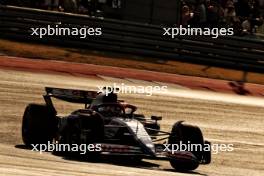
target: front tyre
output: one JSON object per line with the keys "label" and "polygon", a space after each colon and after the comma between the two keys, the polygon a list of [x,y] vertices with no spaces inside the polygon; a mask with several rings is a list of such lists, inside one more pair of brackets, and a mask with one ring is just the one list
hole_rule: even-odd
{"label": "front tyre", "polygon": [[206,142],[205,140],[204,145],[208,145],[206,147],[210,146],[209,147],[209,150],[205,151],[204,152],[202,162],[203,164],[207,164],[211,163],[211,142],[207,141]]}
{"label": "front tyre", "polygon": [[[185,144],[193,144],[197,145],[197,144],[201,147],[205,146],[204,145],[204,141],[202,133],[199,127],[190,125],[182,124],[183,121],[179,121],[174,124],[172,128],[171,135],[169,136],[168,143],[173,145],[174,144],[180,145],[180,143]],[[193,156],[189,157],[194,159],[188,160],[171,160],[170,163],[173,168],[177,170],[183,171],[187,171],[196,169],[199,165],[200,161],[202,161],[203,157],[203,151],[202,147],[201,150],[195,151],[186,151],[188,152]]]}

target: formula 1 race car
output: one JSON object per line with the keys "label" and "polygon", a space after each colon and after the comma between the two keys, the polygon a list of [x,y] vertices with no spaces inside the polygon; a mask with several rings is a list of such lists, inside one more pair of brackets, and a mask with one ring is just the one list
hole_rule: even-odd
{"label": "formula 1 race car", "polygon": [[[198,127],[186,124],[181,121],[176,122],[172,127],[171,132],[161,131],[158,122],[163,117],[153,116],[149,119],[145,118],[144,115],[136,114],[136,107],[123,101],[118,99],[115,93],[106,94],[102,92],[66,89],[58,88],[52,88],[46,87],[46,94],[43,95],[46,105],[34,104],[30,104],[26,107],[23,118],[22,127],[22,136],[24,144],[30,147],[35,144],[45,144],[49,143],[58,144],[88,144],[100,144],[100,150],[86,152],[87,157],[91,156],[112,155],[122,156],[141,159],[148,158],[146,159],[168,160],[173,168],[180,171],[194,170],[201,164],[209,164],[211,161],[211,146],[210,142],[204,140],[201,130]],[[52,101],[52,97],[65,101],[75,103],[82,103],[86,106],[82,109],[76,110],[67,116],[59,117]],[[175,149],[175,147],[181,145],[189,146],[191,145],[200,146],[202,150],[193,150],[193,148],[188,147],[183,150]],[[203,149],[207,146],[207,150]]]}

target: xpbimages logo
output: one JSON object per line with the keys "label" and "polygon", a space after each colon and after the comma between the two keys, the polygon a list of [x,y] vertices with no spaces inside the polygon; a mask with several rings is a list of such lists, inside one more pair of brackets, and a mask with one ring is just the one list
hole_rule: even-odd
{"label": "xpbimages logo", "polygon": [[49,152],[78,152],[81,154],[85,154],[88,152],[98,152],[102,151],[102,149],[101,144],[66,144],[50,143],[49,140],[47,144],[31,144],[32,148],[32,151],[35,151],[41,153],[46,151]]}
{"label": "xpbimages logo", "polygon": [[61,27],[58,25],[53,26],[49,25],[47,27],[35,28],[31,28],[32,33],[31,34],[32,36],[36,36],[40,38],[42,38],[46,36],[76,36],[83,39],[88,37],[89,36],[98,36],[102,35],[102,30],[101,28],[83,27],[79,28],[73,27]]}
{"label": "xpbimages logo", "polygon": [[167,91],[168,87],[166,86],[141,86],[127,85],[124,83],[118,84],[114,83],[112,86],[108,86],[102,87],[104,86],[98,86],[98,93],[105,93],[106,95],[107,96],[112,93],[116,93],[131,94],[144,94],[147,96],[152,96],[154,92],[159,93],[163,93]]}
{"label": "xpbimages logo", "polygon": [[179,27],[167,28],[163,28],[164,31],[163,36],[171,36],[169,37],[174,38],[177,36],[210,36],[213,38],[217,38],[220,36],[230,36],[234,35],[234,29],[232,28],[193,28],[189,25],[186,27],[185,27],[181,25]]}
{"label": "xpbimages logo", "polygon": [[211,151],[213,155],[214,154],[217,154],[221,152],[230,152],[234,151],[234,145],[232,144],[216,144],[218,143],[212,144],[196,144],[192,143],[189,141],[186,143],[182,143],[184,142],[180,141],[179,144],[163,144],[163,146],[164,146],[162,150],[165,152],[170,152],[173,154],[176,152],[183,151],[200,152],[207,151]]}

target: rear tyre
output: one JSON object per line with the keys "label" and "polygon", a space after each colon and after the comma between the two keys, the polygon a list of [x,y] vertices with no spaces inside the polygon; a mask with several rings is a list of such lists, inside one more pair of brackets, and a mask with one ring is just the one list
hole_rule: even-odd
{"label": "rear tyre", "polygon": [[31,144],[47,144],[49,140],[51,143],[52,141],[55,136],[57,130],[57,126],[58,120],[55,115],[48,107],[44,105],[34,104],[29,104],[26,108],[23,116],[22,127],[22,138],[25,145],[32,148]]}
{"label": "rear tyre", "polygon": [[169,136],[168,143],[171,144],[180,144],[180,142],[183,144],[199,144],[200,148],[198,148],[197,151],[188,151],[190,152],[196,157],[197,161],[198,162],[183,163],[185,162],[182,163],[178,161],[171,160],[170,162],[172,167],[176,169],[177,170],[185,171],[189,170],[193,170],[197,168],[199,166],[199,162],[203,159],[203,148],[200,147],[203,147],[204,145],[204,141],[202,133],[199,127],[183,124],[181,123],[184,121],[180,121],[176,123],[175,123],[172,128],[171,135]]}

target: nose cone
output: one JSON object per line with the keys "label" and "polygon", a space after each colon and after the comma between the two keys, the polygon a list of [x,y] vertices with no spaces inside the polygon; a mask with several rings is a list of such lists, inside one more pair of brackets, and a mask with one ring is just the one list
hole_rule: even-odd
{"label": "nose cone", "polygon": [[155,147],[149,135],[142,124],[139,121],[135,120],[129,120],[131,121],[127,121],[126,123],[130,129],[131,131],[134,135],[136,137],[145,153],[146,153],[152,156],[155,156]]}

